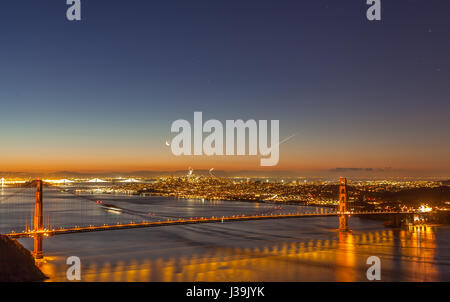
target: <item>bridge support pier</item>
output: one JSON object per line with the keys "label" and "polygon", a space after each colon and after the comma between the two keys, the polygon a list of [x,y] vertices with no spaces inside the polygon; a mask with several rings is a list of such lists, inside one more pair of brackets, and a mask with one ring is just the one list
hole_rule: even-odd
{"label": "bridge support pier", "polygon": [[348,217],[345,215],[340,215],[339,218],[339,230],[342,231],[348,231]]}
{"label": "bridge support pier", "polygon": [[37,259],[42,259],[43,257],[43,247],[42,249],[43,238],[42,234],[35,234],[34,237],[34,249],[33,254],[36,260]]}
{"label": "bridge support pier", "polygon": [[[42,180],[37,179],[36,182],[36,201],[35,205],[34,226],[34,232],[38,232],[43,230],[43,204],[42,200],[43,196],[42,191]],[[43,259],[42,244],[42,234],[34,234],[34,255],[35,259]]]}
{"label": "bridge support pier", "polygon": [[[339,211],[341,214],[347,212],[347,203],[348,199],[347,186],[347,179],[342,177],[340,177],[339,198]],[[346,215],[340,215],[339,218],[339,230],[342,231],[347,231],[348,229],[348,216]]]}
{"label": "bridge support pier", "polygon": [[403,224],[402,217],[403,219],[402,215],[398,214],[395,214],[390,217],[389,216],[388,224],[389,226],[394,227],[401,227]]}

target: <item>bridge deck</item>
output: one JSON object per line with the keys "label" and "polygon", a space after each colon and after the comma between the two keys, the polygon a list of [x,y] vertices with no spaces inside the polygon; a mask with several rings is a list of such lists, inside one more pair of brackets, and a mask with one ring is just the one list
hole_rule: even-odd
{"label": "bridge deck", "polygon": [[351,213],[349,212],[341,213],[336,212],[332,213],[291,214],[275,215],[240,216],[224,217],[216,217],[193,219],[188,219],[172,220],[152,222],[109,225],[98,226],[80,227],[64,229],[60,229],[24,232],[5,234],[12,238],[19,238],[32,237],[38,234],[45,236],[49,236],[88,232],[94,232],[125,229],[142,228],[167,226],[178,225],[198,224],[213,223],[232,222],[256,220],[281,219],[296,218],[325,217],[336,217],[344,215],[349,216],[389,215],[396,214],[415,214],[412,212],[355,212]]}

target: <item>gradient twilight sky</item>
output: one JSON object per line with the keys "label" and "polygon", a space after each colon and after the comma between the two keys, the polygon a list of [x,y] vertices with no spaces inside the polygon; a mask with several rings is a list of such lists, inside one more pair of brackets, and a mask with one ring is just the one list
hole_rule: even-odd
{"label": "gradient twilight sky", "polygon": [[199,169],[259,169],[259,157],[175,157],[164,143],[175,135],[170,133],[170,123],[180,118],[192,121],[194,111],[202,111],[205,119],[257,119],[280,119],[280,139],[298,133],[293,139],[281,146],[279,165],[271,169],[307,170],[358,167],[450,171],[450,0],[382,0],[382,22],[369,22],[366,18],[366,0],[310,0],[306,1],[230,0],[82,0],[82,22],[67,22],[65,0],[16,0],[0,2],[0,171],[116,171],[185,169],[189,166]]}

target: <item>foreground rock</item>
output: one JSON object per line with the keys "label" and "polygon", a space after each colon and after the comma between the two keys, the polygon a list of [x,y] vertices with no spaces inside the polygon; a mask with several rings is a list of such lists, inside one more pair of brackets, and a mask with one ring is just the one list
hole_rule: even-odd
{"label": "foreground rock", "polygon": [[32,254],[15,240],[9,238],[5,236],[0,235],[0,282],[26,282],[41,281],[47,278],[35,264]]}

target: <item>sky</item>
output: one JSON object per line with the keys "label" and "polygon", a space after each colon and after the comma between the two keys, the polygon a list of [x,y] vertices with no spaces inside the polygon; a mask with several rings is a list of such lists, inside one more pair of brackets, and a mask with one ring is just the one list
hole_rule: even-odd
{"label": "sky", "polygon": [[[0,2],[0,171],[117,171],[199,169],[248,170],[317,170],[350,167],[450,172],[450,59],[450,1],[441,0],[382,0],[382,20],[370,22],[366,17],[367,6],[364,0],[333,1],[323,0],[294,1],[244,0],[167,0],[161,1],[125,0],[82,0],[82,21],[66,20],[66,0],[18,0]],[[259,165],[259,156],[174,156],[165,143],[175,136],[170,130],[171,123],[179,118],[193,122],[194,111],[202,111],[204,119],[230,120],[280,120],[280,139],[296,135],[280,147],[280,160],[277,166],[264,168]]]}

